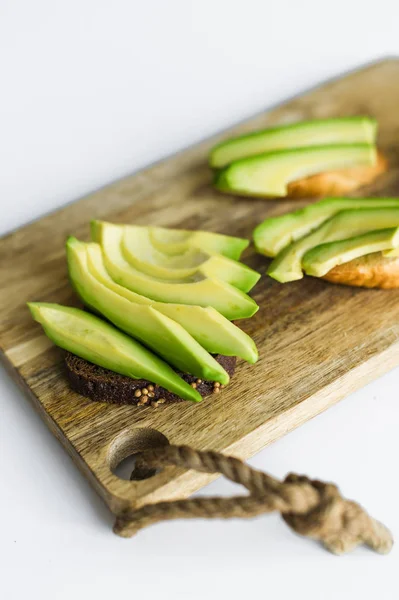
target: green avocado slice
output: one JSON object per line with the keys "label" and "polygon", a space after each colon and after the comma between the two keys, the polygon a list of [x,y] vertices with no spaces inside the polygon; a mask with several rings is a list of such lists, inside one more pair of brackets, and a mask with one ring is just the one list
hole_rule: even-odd
{"label": "green avocado slice", "polygon": [[228,374],[214,358],[178,323],[174,321],[169,317],[157,311],[153,306],[133,303],[104,285],[91,274],[87,266],[86,245],[75,238],[69,238],[67,244],[67,255],[69,272],[72,283],[82,300],[101,314],[126,333],[138,340],[165,359],[169,363],[184,373],[188,373],[207,380],[217,381],[223,384],[227,384],[229,380]]}
{"label": "green avocado slice", "polygon": [[204,231],[196,231],[172,229],[160,227],[148,227],[151,242],[159,251],[172,256],[182,254],[191,248],[199,249],[205,252],[220,254],[234,260],[239,260],[243,251],[249,246],[249,240],[242,238]]}
{"label": "green avocado slice", "polygon": [[149,299],[117,284],[110,276],[105,268],[101,248],[97,243],[86,244],[87,262],[88,268],[92,275],[108,288],[134,303],[151,305],[158,311],[166,315],[181,325],[209,352],[213,354],[220,354],[228,356],[237,356],[253,364],[259,359],[257,349],[253,340],[243,331],[211,307],[206,307],[158,302]]}
{"label": "green avocado slice", "polygon": [[383,256],[388,257],[394,258],[399,256],[399,248],[395,248],[391,249],[385,250],[382,252]]}
{"label": "green avocado slice", "polygon": [[46,334],[56,345],[77,355],[97,365],[134,379],[146,379],[162,386],[168,390],[187,400],[198,402],[202,400],[201,395],[173,371],[169,365],[133,339],[118,330],[98,317],[78,309],[49,303],[31,302],[28,306],[34,319],[42,325]]}
{"label": "green avocado slice", "polygon": [[302,262],[302,267],[307,275],[318,277],[322,277],[328,273],[334,267],[348,262],[359,257],[372,253],[399,247],[399,228],[391,228],[381,230],[373,231],[351,238],[334,242],[325,243],[315,247],[305,253]]}
{"label": "green avocado slice", "polygon": [[350,145],[320,146],[274,151],[235,161],[217,174],[215,180],[215,185],[220,191],[236,193],[240,195],[256,197],[281,197],[287,195],[287,184],[298,179],[322,172],[343,168],[374,165],[376,161],[376,147],[366,144],[352,144]]}
{"label": "green avocado slice", "polygon": [[375,142],[377,127],[377,123],[375,119],[368,117],[347,117],[345,118],[312,120],[299,122],[277,127],[270,128],[223,141],[211,150],[209,161],[212,168],[219,169],[237,160],[251,156],[277,150],[292,148],[337,144],[356,143],[366,143],[370,144]]}
{"label": "green avocado slice", "polygon": [[321,244],[343,240],[350,237],[354,237],[374,230],[390,228],[399,226],[399,208],[388,208],[352,209],[340,211],[306,236],[293,243],[280,252],[270,265],[267,273],[273,278],[283,283],[303,278],[302,265],[302,260],[307,251]]}
{"label": "green avocado slice", "polygon": [[198,276],[220,279],[245,292],[250,291],[260,278],[260,274],[243,264],[219,254],[211,254],[192,247],[182,255],[169,256],[158,250],[151,242],[148,229],[135,226],[122,226],[123,231],[122,240],[122,251],[125,258],[133,267],[151,276],[161,279],[172,280],[177,279],[194,278]]}
{"label": "green avocado slice", "polygon": [[329,218],[341,210],[350,209],[388,207],[399,207],[399,198],[347,198],[327,198],[289,213],[268,218],[257,226],[253,233],[253,239],[258,253],[273,257],[290,244],[307,234]]}
{"label": "green avocado slice", "polygon": [[93,240],[99,242],[102,248],[105,267],[115,282],[137,293],[158,301],[203,306],[212,306],[228,319],[232,320],[250,317],[258,310],[258,306],[252,298],[229,284],[215,279],[203,278],[197,281],[187,280],[168,281],[156,279],[137,270],[124,259],[121,249],[122,232],[119,227],[111,224],[97,221],[92,223],[92,234]]}

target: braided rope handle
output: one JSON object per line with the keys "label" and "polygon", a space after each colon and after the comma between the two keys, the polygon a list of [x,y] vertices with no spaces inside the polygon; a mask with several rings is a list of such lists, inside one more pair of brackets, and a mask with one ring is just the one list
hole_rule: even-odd
{"label": "braided rope handle", "polygon": [[357,503],[344,499],[335,485],[292,474],[280,481],[258,470],[252,468],[238,459],[215,452],[201,452],[185,446],[168,445],[142,452],[138,457],[131,479],[142,480],[154,474],[155,469],[171,465],[208,473],[220,473],[233,482],[243,485],[249,492],[248,496],[222,497],[201,497],[146,505],[136,510],[129,510],[118,517],[114,527],[116,533],[125,537],[132,536],[143,528],[161,521],[184,518],[248,518],[275,511],[280,512],[284,520],[295,532],[322,542],[327,549],[336,554],[343,554],[363,544],[380,553],[389,553],[394,542],[391,533],[384,525],[374,519]]}

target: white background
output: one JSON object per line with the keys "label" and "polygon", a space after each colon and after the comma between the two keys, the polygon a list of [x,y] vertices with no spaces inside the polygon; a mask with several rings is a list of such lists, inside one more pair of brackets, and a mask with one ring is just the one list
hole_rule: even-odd
{"label": "white background", "polygon": [[[382,56],[399,54],[398,10],[394,2],[308,1],[108,0],[0,0],[0,227],[3,233],[117,178],[203,138],[338,73]],[[313,543],[293,535],[277,516],[244,522],[177,522],[156,526],[127,541],[111,534],[112,517],[4,371],[0,371],[0,442],[1,472],[0,495],[0,595],[7,600],[29,597],[33,599],[134,598],[240,598],[248,596],[282,598],[399,598],[398,550],[384,558],[363,549],[343,558],[333,557]],[[291,470],[338,482],[345,494],[359,500],[399,536],[397,461],[399,450],[398,369],[263,451],[251,463],[280,477]],[[230,493],[234,487],[219,481],[206,488],[203,493]]]}

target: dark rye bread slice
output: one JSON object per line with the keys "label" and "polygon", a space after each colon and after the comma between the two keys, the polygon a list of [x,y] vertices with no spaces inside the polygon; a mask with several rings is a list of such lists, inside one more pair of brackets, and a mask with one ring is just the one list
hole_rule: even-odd
{"label": "dark rye bread slice", "polygon": [[[175,394],[158,385],[143,379],[136,380],[116,373],[112,371],[95,365],[66,351],[65,359],[67,376],[72,389],[80,394],[96,401],[123,404],[159,406],[159,404],[180,402],[184,401]],[[185,381],[193,385],[203,397],[219,392],[221,387],[218,383],[198,379],[193,375],[179,373]],[[226,370],[231,378],[235,372],[236,358],[220,355],[214,355],[215,360]]]}

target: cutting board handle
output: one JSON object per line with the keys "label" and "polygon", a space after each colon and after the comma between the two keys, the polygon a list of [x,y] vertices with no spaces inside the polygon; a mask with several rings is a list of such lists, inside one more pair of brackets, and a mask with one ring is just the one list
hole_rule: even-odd
{"label": "cutting board handle", "polygon": [[281,513],[286,523],[296,532],[320,541],[327,549],[336,554],[343,554],[363,544],[380,553],[389,553],[394,542],[391,533],[385,526],[368,515],[358,503],[344,499],[335,485],[292,474],[288,475],[282,482],[260,471],[254,469],[237,458],[210,451],[202,452],[186,446],[176,446],[163,444],[157,448],[145,451],[138,455],[131,479],[136,481],[151,477],[156,469],[171,465],[208,473],[220,473],[230,480],[246,487],[250,494],[246,496],[187,499],[146,505],[136,510],[128,510],[116,520],[114,531],[124,537],[130,537],[146,526],[162,521],[181,518],[246,518],[276,511]]}

